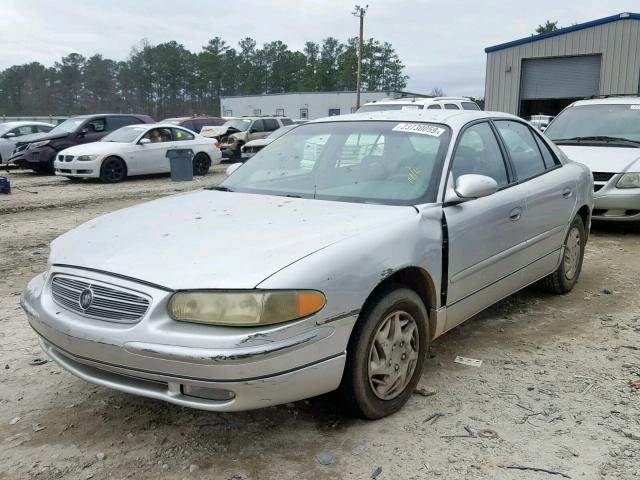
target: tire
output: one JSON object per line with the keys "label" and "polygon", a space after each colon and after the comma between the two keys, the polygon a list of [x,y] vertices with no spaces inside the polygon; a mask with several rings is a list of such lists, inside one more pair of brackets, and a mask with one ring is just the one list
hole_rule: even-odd
{"label": "tire", "polygon": [[563,257],[557,270],[548,276],[541,280],[541,284],[544,290],[556,294],[564,294],[570,292],[578,281],[582,266],[586,241],[586,233],[584,224],[580,216],[576,216],[571,224],[563,245]]}
{"label": "tire", "polygon": [[211,166],[211,161],[208,155],[202,152],[195,154],[193,161],[193,174],[196,176],[200,176],[205,175],[208,173]]}
{"label": "tire", "polygon": [[[351,414],[367,419],[377,419],[396,413],[410,398],[421,376],[425,359],[429,348],[429,331],[427,310],[419,296],[412,290],[399,286],[390,286],[375,294],[362,311],[350,338],[347,354],[347,361],[339,391],[341,400]],[[401,331],[406,328],[404,339],[395,336],[395,332]],[[375,363],[379,363],[378,374],[373,372],[377,369],[371,367]],[[387,359],[392,361],[387,365]]]}
{"label": "tire", "polygon": [[103,183],[117,183],[125,179],[127,175],[127,170],[126,165],[123,160],[114,156],[105,158],[102,163],[100,173],[100,178]]}

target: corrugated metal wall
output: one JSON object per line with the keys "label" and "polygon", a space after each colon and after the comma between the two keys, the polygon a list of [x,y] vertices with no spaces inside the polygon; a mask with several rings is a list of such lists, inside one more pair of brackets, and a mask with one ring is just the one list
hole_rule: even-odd
{"label": "corrugated metal wall", "polygon": [[591,27],[488,53],[485,90],[485,109],[518,114],[522,59],[537,58],[601,54],[602,60],[599,94],[638,93],[640,80],[640,20],[632,19],[622,19],[617,21]]}

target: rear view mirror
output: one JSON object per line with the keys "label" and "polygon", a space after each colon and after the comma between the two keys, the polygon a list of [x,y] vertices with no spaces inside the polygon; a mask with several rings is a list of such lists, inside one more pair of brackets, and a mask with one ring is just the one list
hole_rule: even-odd
{"label": "rear view mirror", "polygon": [[244,164],[240,163],[234,163],[229,166],[226,170],[226,175],[229,176],[233,173],[240,167]]}
{"label": "rear view mirror", "polygon": [[445,202],[451,204],[460,203],[469,200],[485,197],[493,194],[497,191],[498,187],[496,180],[488,176],[473,174],[466,174],[458,177],[455,183],[455,187],[449,184],[445,198]]}
{"label": "rear view mirror", "polygon": [[148,138],[142,138],[139,142],[140,145],[145,145],[151,143],[150,139]]}

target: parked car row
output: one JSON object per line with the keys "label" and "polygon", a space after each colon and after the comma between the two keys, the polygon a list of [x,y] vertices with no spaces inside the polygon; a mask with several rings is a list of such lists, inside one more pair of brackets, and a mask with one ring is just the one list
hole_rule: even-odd
{"label": "parked car row", "polygon": [[218,141],[200,136],[196,131],[208,125],[225,123],[224,119],[216,117],[195,117],[171,118],[157,125],[150,116],[125,114],[99,114],[73,117],[56,126],[32,122],[0,124],[0,158],[3,162],[40,172],[50,172],[70,178],[98,178],[107,183],[119,182],[128,176],[170,172],[169,160],[166,156],[168,150],[176,148],[188,148],[193,150],[193,169],[195,175],[203,175],[207,173],[211,165],[219,162],[221,157]]}

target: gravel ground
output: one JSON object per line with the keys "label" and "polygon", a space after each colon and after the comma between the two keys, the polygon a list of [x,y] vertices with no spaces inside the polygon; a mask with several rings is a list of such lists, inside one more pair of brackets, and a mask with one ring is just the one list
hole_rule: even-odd
{"label": "gravel ground", "polygon": [[[640,477],[640,391],[628,386],[640,380],[640,233],[627,227],[595,225],[588,245],[581,281],[570,295],[550,296],[532,287],[503,301],[435,341],[419,389],[400,413],[372,423],[342,416],[331,395],[263,410],[231,414],[203,413],[90,385],[61,370],[52,362],[31,366],[30,361],[43,356],[18,302],[27,280],[45,269],[48,243],[58,235],[95,216],[164,195],[217,183],[224,175],[220,165],[210,175],[190,183],[173,183],[165,176],[133,179],[117,185],[70,181],[16,171],[8,173],[15,193],[0,199],[0,479],[202,478],[231,480],[266,479],[555,479],[631,479]],[[457,354],[483,360],[480,368],[452,363]],[[512,467],[529,467],[548,471],[517,470]]]}

